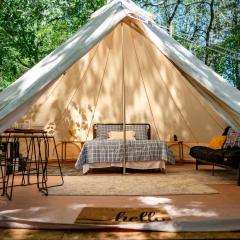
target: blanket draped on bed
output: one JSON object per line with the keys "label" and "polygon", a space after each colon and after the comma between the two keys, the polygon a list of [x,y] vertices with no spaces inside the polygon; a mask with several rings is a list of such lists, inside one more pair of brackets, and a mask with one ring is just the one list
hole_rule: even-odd
{"label": "blanket draped on bed", "polygon": [[[85,143],[82,149],[78,159],[76,162],[75,167],[79,170],[84,164],[99,163],[114,163],[123,161],[124,143],[122,140],[100,140],[94,139]],[[132,141],[126,141],[126,161],[157,161],[161,160],[172,163],[175,163],[175,159],[171,151],[165,142],[160,140],[136,140]]]}

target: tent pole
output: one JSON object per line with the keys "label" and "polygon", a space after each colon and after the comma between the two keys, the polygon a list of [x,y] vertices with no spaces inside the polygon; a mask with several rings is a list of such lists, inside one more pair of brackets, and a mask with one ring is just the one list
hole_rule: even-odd
{"label": "tent pole", "polygon": [[126,174],[126,108],[125,103],[126,105],[125,98],[125,85],[124,68],[124,57],[123,40],[123,35],[124,31],[123,27],[123,23],[121,23],[122,37],[122,108],[123,126],[123,134],[124,138],[123,139],[124,143],[123,152],[123,174]]}

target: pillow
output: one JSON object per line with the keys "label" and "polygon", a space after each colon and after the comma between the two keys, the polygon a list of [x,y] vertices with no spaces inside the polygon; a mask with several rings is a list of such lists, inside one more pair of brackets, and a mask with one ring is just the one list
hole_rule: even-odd
{"label": "pillow", "polygon": [[120,125],[114,125],[108,124],[110,125],[104,124],[98,124],[100,125],[96,125],[96,138],[101,139],[107,139],[108,137],[108,133],[111,131],[120,131],[122,130],[122,126]]}
{"label": "pillow", "polygon": [[[120,131],[112,131],[108,133],[109,137],[109,140],[123,140],[124,138],[124,132]],[[126,131],[126,140],[136,140],[135,137],[135,132],[133,131]]]}
{"label": "pillow", "polygon": [[224,145],[223,148],[229,148],[236,147],[240,147],[240,132],[238,132],[232,128],[230,128],[227,134],[227,137]]}
{"label": "pillow", "polygon": [[126,125],[126,130],[129,131],[133,131],[135,132],[135,136],[136,140],[148,140],[148,130],[149,126],[147,125],[141,125],[135,124],[137,125]]}
{"label": "pillow", "polygon": [[216,149],[221,149],[226,139],[226,136],[214,136],[211,140],[209,144],[208,145],[209,148]]}

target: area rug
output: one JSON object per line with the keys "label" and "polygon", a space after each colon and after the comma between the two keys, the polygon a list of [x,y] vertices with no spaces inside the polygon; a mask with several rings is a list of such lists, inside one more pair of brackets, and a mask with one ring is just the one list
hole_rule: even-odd
{"label": "area rug", "polygon": [[175,195],[182,194],[211,194],[218,193],[218,191],[206,185],[191,178],[179,176],[173,176],[165,174],[149,174],[137,175],[95,175],[73,176],[64,176],[64,185],[52,188],[49,189],[49,195],[67,195],[71,196],[76,195],[87,196],[99,196],[104,195],[121,196],[119,195],[128,196],[134,195],[137,196]]}
{"label": "area rug", "polygon": [[160,222],[173,220],[172,219],[164,208],[112,208],[92,207],[84,207],[81,211],[75,221],[75,224],[110,224],[139,223]]}
{"label": "area rug", "polygon": [[[81,171],[75,169],[74,164],[73,162],[72,164],[64,165],[61,166],[61,170],[63,175],[66,176],[78,176],[82,175]],[[58,176],[60,175],[59,168],[54,166],[54,167],[49,164],[48,167],[48,175],[51,176]]]}
{"label": "area rug", "polygon": [[[184,165],[167,165],[167,175],[171,175],[173,177],[177,176],[181,176],[182,178],[186,178],[186,177],[194,179],[199,182],[206,184],[236,184],[236,173],[232,171],[217,167],[215,169],[215,173],[212,177],[212,166],[206,166],[208,165],[201,166],[199,171],[195,171],[195,164],[186,164]],[[62,172],[64,176],[79,176],[83,175],[81,171],[75,169],[74,163],[70,164],[66,164],[62,166]],[[93,174],[98,174],[121,173],[123,169],[106,169],[102,170],[98,169],[92,173],[88,173],[88,175]],[[60,174],[58,168],[49,166],[48,171],[48,176],[57,176]],[[139,170],[131,170],[131,174],[139,173]],[[154,172],[152,171],[148,171],[147,174]],[[127,171],[130,172],[130,170]]]}

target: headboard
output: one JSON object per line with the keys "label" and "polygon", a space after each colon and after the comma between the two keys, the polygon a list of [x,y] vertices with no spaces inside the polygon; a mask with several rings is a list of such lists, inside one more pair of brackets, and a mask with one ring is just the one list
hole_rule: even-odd
{"label": "headboard", "polygon": [[[122,131],[123,129],[123,124],[121,123],[107,123],[105,124],[99,123],[93,125],[93,139],[97,137],[97,130],[98,126],[106,126],[107,129],[108,125],[110,129],[111,127],[111,126],[115,128],[115,127],[118,128],[117,131]],[[130,123],[132,124],[128,123],[130,124],[126,124],[126,128],[128,125],[129,129],[128,130],[132,129],[131,128],[132,125],[134,129],[135,126],[146,126],[148,140],[152,139],[151,138],[151,128],[150,124],[146,123]]]}

